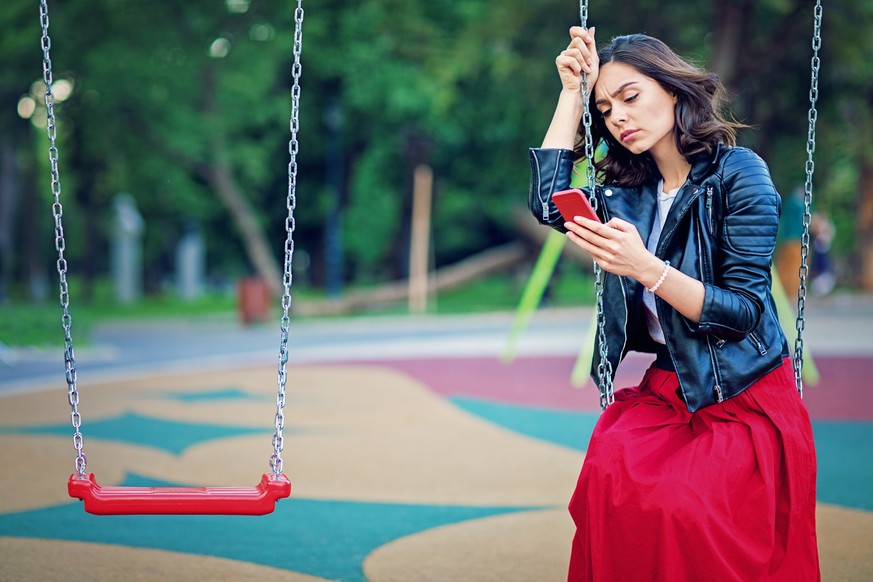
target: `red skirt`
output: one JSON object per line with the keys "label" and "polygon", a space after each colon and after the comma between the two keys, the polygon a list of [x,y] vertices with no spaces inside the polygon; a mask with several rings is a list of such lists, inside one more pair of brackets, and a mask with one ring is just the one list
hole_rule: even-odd
{"label": "red skirt", "polygon": [[568,580],[575,581],[621,582],[630,581],[820,581],[815,528],[815,494],[816,462],[810,418],[797,392],[790,360],[785,358],[783,365],[734,398],[691,414],[677,394],[677,375],[651,366],[639,387],[616,391],[616,401],[601,416],[594,431],[569,509],[577,528],[573,543]]}

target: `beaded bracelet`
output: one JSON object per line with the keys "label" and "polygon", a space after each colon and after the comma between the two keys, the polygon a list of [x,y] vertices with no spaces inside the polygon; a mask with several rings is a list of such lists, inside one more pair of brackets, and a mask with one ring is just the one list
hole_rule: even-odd
{"label": "beaded bracelet", "polygon": [[659,278],[655,284],[651,287],[647,288],[647,291],[651,293],[655,293],[662,284],[666,278],[670,267],[670,260],[665,261],[665,265],[663,270]]}

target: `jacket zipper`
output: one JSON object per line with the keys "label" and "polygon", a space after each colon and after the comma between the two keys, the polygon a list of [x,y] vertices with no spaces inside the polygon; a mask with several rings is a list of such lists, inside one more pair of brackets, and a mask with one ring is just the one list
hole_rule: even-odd
{"label": "jacket zipper", "polygon": [[749,336],[755,345],[760,355],[762,356],[767,355],[768,351],[766,347],[760,339],[755,332],[750,332]]}
{"label": "jacket zipper", "polygon": [[[716,395],[717,403],[722,403],[724,398],[717,367],[714,350],[712,344],[712,336],[707,334],[706,338],[713,374],[715,380],[713,389]],[[697,242],[698,250],[698,259],[700,272],[702,278],[705,271],[703,263],[703,251],[701,241],[701,233],[698,233],[698,238]],[[709,200],[709,188],[708,191],[708,195],[707,200]]]}
{"label": "jacket zipper", "polygon": [[[546,199],[540,198],[542,206],[542,216],[543,222],[548,223],[550,215],[549,210],[549,202],[551,198],[550,194]],[[553,174],[550,187],[550,192],[555,192],[555,185],[557,178],[558,172],[556,168]],[[563,156],[562,153],[559,157],[559,163]]]}
{"label": "jacket zipper", "polygon": [[713,375],[715,379],[714,388],[718,403],[724,402],[724,399],[715,360],[715,355],[711,343],[711,336],[707,336],[707,344],[713,371]]}
{"label": "jacket zipper", "polygon": [[707,186],[706,197],[706,201],[705,203],[707,211],[710,234],[714,232],[713,225],[712,213],[713,193],[713,186]]}
{"label": "jacket zipper", "polygon": [[[624,354],[627,346],[628,339],[626,331],[627,327],[627,323],[629,315],[629,311],[627,293],[625,287],[624,280],[619,277],[618,282],[621,289],[624,302],[624,320],[622,323],[622,329],[625,330],[622,336],[624,336],[619,357],[619,361],[621,358],[621,354]],[[613,379],[615,376],[615,369],[613,369]],[[604,272],[604,280],[606,275]]]}

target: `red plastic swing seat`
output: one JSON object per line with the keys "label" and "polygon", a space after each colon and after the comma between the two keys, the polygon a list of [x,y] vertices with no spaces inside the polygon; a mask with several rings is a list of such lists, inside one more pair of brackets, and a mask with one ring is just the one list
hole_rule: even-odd
{"label": "red plastic swing seat", "polygon": [[100,486],[92,473],[85,475],[73,474],[68,483],[69,496],[83,500],[85,511],[92,514],[101,515],[168,514],[264,515],[271,513],[277,500],[289,497],[291,492],[291,481],[284,475],[264,474],[257,487],[136,487]]}

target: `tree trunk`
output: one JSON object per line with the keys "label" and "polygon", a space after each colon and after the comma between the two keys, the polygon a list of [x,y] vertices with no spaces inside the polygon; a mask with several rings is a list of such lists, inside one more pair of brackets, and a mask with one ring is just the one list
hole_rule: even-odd
{"label": "tree trunk", "polygon": [[[283,294],[282,273],[271,251],[263,230],[234,177],[231,168],[223,162],[213,160],[210,164],[206,165],[203,174],[231,215],[241,237],[249,258],[259,277],[263,279],[273,294],[278,297]],[[216,159],[222,159],[219,154]]]}
{"label": "tree trunk", "polygon": [[18,201],[20,197],[20,187],[16,159],[16,151],[13,143],[8,135],[1,135],[0,140],[0,301],[6,300],[13,277],[13,261],[16,255],[17,215]]}
{"label": "tree trunk", "polygon": [[859,283],[862,290],[873,291],[873,158],[867,157],[862,160],[859,178],[859,185],[858,216],[856,236],[858,257],[859,257]]}
{"label": "tree trunk", "polygon": [[727,87],[732,85],[737,66],[737,59],[742,48],[746,23],[751,7],[751,2],[747,0],[721,0],[716,3],[714,14],[715,29],[714,34],[714,43],[710,67],[720,78]]}
{"label": "tree trunk", "polygon": [[[210,138],[209,159],[204,163],[197,165],[197,169],[214,189],[230,214],[241,238],[250,261],[257,274],[266,284],[273,296],[281,296],[284,291],[282,271],[271,252],[266,236],[242,189],[234,177],[233,170],[224,135],[216,134]],[[204,104],[204,112],[207,118],[221,119],[221,112],[216,97],[217,92],[216,71],[214,65],[209,65],[203,70],[202,97]]]}

